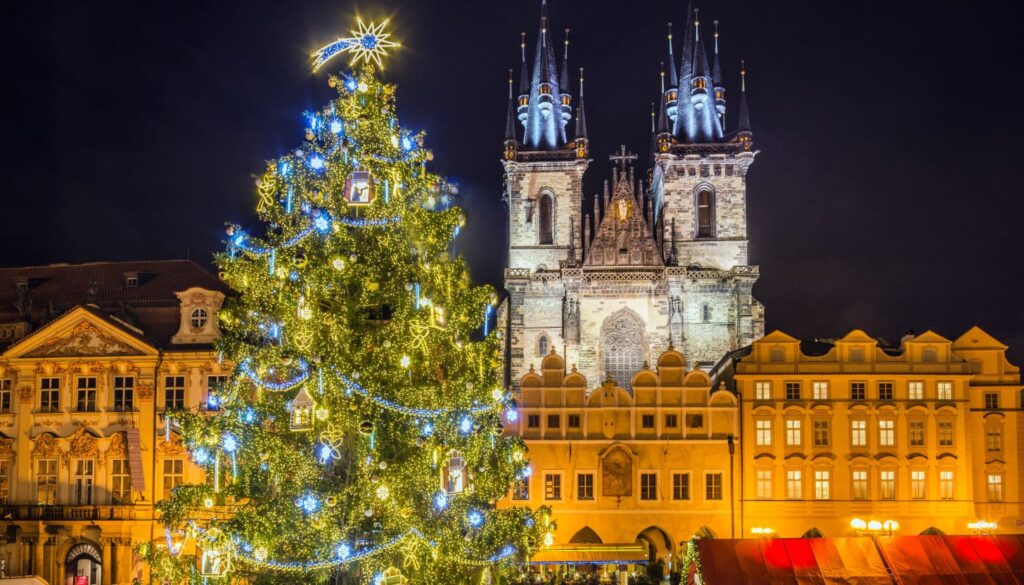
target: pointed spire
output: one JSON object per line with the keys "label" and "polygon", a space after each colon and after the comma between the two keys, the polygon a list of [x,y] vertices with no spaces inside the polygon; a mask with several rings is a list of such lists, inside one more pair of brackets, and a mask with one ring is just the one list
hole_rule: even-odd
{"label": "pointed spire", "polygon": [[513,94],[513,69],[509,69],[508,74],[508,107],[505,134],[505,142],[516,141],[516,103]]}
{"label": "pointed spire", "polygon": [[746,73],[745,62],[741,60],[741,85],[740,108],[738,124],[738,131],[741,133],[751,133],[751,129],[748,109],[746,89]]}
{"label": "pointed spire", "polygon": [[571,29],[567,28],[565,29],[564,50],[561,73],[559,80],[560,92],[564,93],[568,93],[569,82],[568,65],[569,35]]}
{"label": "pointed spire", "polygon": [[657,134],[670,133],[669,118],[667,114],[665,99],[659,100],[660,105],[658,113]]}
{"label": "pointed spire", "polygon": [[664,62],[662,61],[659,67],[660,83],[661,93],[664,94],[665,90],[665,77]]}
{"label": "pointed spire", "polygon": [[581,139],[588,140],[588,135],[584,105],[584,71],[583,67],[580,67],[579,98],[579,103],[576,122],[576,137],[577,141]]}
{"label": "pointed spire", "polygon": [[723,86],[723,77],[721,69],[719,54],[719,22],[716,18],[714,21],[714,47],[712,71],[712,79],[715,87],[719,87]]}
{"label": "pointed spire", "polygon": [[668,22],[668,46],[669,64],[670,86],[674,87],[678,86],[678,73],[675,58],[673,51],[673,44],[672,23]]}
{"label": "pointed spire", "polygon": [[694,26],[690,26],[694,21],[694,17],[696,13],[696,9],[692,9],[692,1],[688,5],[687,23],[686,30],[684,37],[683,50],[681,58],[681,64],[679,74],[680,89],[688,92],[690,80],[693,76]]}
{"label": "pointed spire", "polygon": [[529,72],[526,60],[526,31],[521,32],[521,41],[520,45],[521,49],[521,72],[519,92],[520,95],[528,95],[530,90],[530,79]]}
{"label": "pointed spire", "polygon": [[656,103],[652,101],[651,106],[651,130],[652,134],[656,132]]}
{"label": "pointed spire", "polygon": [[700,37],[699,30],[700,23],[697,9],[695,9],[694,31],[695,37],[695,51],[693,57],[693,74],[694,78],[702,77],[706,77],[710,78],[709,66],[705,47],[703,41]]}

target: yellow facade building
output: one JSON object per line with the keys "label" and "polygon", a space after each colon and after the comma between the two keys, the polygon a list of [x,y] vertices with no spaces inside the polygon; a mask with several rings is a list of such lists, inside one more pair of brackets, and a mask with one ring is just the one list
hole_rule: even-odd
{"label": "yellow facade building", "polygon": [[953,342],[931,332],[905,338],[899,348],[886,347],[859,330],[831,343],[804,342],[777,331],[726,357],[710,372],[687,368],[686,357],[672,348],[631,378],[631,393],[612,380],[588,392],[587,380],[553,351],[519,381],[517,418],[505,431],[525,438],[532,474],[513,487],[507,502],[551,507],[554,526],[550,546],[536,558],[545,561],[630,561],[639,543],[642,558],[669,560],[680,552],[680,543],[693,537],[746,538],[764,529],[784,537],[854,535],[853,519],[897,522],[896,534],[971,533],[970,523],[981,520],[998,523],[1000,532],[1021,532],[1021,386],[1019,370],[1006,360],[1006,347],[976,326]]}
{"label": "yellow facade building", "polygon": [[6,537],[0,543],[0,557],[7,575],[38,575],[50,583],[73,583],[75,577],[85,577],[90,584],[125,584],[149,578],[146,566],[132,551],[137,544],[163,538],[152,507],[177,484],[203,481],[202,472],[191,465],[177,435],[167,434],[164,414],[177,408],[205,408],[216,385],[226,373],[211,345],[219,336],[216,317],[227,289],[212,275],[191,261],[168,261],[49,266],[0,270],[0,336],[6,346],[0,357],[0,512]]}
{"label": "yellow facade building", "polygon": [[1021,394],[1020,370],[1006,361],[1006,347],[976,326],[952,342],[932,332],[906,337],[899,348],[887,348],[857,329],[831,344],[804,343],[777,330],[763,338],[735,362],[735,387],[742,400],[742,528],[766,527],[787,538],[806,534],[849,535],[853,519],[898,522],[900,534],[931,532],[969,534],[968,524],[978,520],[997,522],[1000,531],[1020,531],[1024,521],[1021,512],[1020,450]]}

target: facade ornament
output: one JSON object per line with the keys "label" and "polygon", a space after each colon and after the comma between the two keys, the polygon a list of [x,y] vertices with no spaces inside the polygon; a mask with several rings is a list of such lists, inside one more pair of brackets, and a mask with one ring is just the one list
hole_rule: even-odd
{"label": "facade ornament", "polygon": [[97,457],[99,454],[96,438],[82,426],[68,439],[69,445],[69,449],[64,455],[66,465],[71,458],[90,458]]}
{"label": "facade ornament", "polygon": [[53,434],[44,433],[37,436],[34,440],[34,446],[32,452],[33,457],[50,458],[59,456],[64,453]]}
{"label": "facade ornament", "polygon": [[140,401],[142,400],[147,401],[152,400],[154,395],[153,385],[147,385],[145,386],[138,386],[136,389],[136,394]]}
{"label": "facade ornament", "polygon": [[170,435],[170,442],[161,438],[158,444],[157,450],[160,455],[166,457],[174,457],[184,455],[186,451],[182,444],[180,436],[176,433],[172,432]]}
{"label": "facade ornament", "polygon": [[11,459],[14,455],[14,439],[0,437],[0,459]]}
{"label": "facade ornament", "polygon": [[84,318],[65,336],[50,339],[24,356],[27,357],[48,357],[111,356],[139,355],[141,351],[111,336]]}
{"label": "facade ornament", "polygon": [[35,392],[33,386],[29,384],[25,384],[18,387],[18,392],[19,398],[21,402],[27,402],[31,403],[33,401]]}

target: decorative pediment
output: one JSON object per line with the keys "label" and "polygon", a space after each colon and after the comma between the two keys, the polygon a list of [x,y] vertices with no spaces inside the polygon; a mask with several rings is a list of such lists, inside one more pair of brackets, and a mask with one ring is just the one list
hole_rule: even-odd
{"label": "decorative pediment", "polygon": [[64,458],[92,458],[98,456],[98,443],[96,437],[86,430],[85,427],[80,427],[69,439],[70,448]]}
{"label": "decorative pediment", "polygon": [[7,459],[13,456],[14,452],[14,439],[8,438],[0,437],[0,458]]}
{"label": "decorative pediment", "polygon": [[34,336],[22,343],[29,344],[29,350],[22,354],[18,352],[18,345],[8,352],[12,357],[29,358],[133,356],[144,355],[145,351],[118,337],[111,328],[101,326],[83,309],[78,309],[87,315],[78,314],[76,323],[69,328],[61,326],[60,321],[37,332],[37,336],[48,331],[60,331],[40,343],[33,343]]}
{"label": "decorative pediment", "polygon": [[655,242],[636,197],[634,188],[624,173],[615,186],[615,191],[605,210],[605,214],[595,232],[585,260],[585,265],[605,267],[614,266],[649,266],[660,267],[664,265],[660,249]]}
{"label": "decorative pediment", "polygon": [[181,437],[176,433],[171,432],[169,441],[162,439],[160,440],[157,448],[160,455],[166,457],[172,457],[184,455],[186,451],[182,444]]}
{"label": "decorative pediment", "polygon": [[117,432],[111,437],[109,446],[105,453],[108,456],[115,456],[122,457],[126,456],[128,452],[127,439],[127,433],[123,432]]}
{"label": "decorative pediment", "polygon": [[34,446],[32,450],[32,455],[36,457],[49,458],[60,456],[63,452],[57,440],[54,435],[47,433],[43,433],[36,437],[34,441]]}

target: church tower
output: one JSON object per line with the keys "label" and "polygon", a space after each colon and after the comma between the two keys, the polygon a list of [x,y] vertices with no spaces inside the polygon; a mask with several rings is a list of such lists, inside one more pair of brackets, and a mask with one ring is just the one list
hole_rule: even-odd
{"label": "church tower", "polygon": [[[520,81],[517,97],[513,97],[511,75],[503,160],[505,185],[503,198],[508,210],[509,254],[505,285],[510,297],[500,317],[505,319],[509,338],[506,365],[506,375],[523,370],[522,348],[527,343],[543,345],[544,349],[560,347],[562,340],[561,320],[564,291],[557,286],[537,288],[531,277],[539,274],[558,275],[562,266],[578,264],[582,259],[582,178],[590,162],[586,122],[584,113],[582,68],[578,88],[574,138],[569,141],[567,131],[573,118],[573,100],[568,58],[569,44],[567,28],[563,42],[561,68],[558,64],[547,11],[547,0],[542,0],[540,22],[531,66],[527,60],[526,33],[522,36]],[[524,332],[527,312],[531,313],[533,332]]]}

